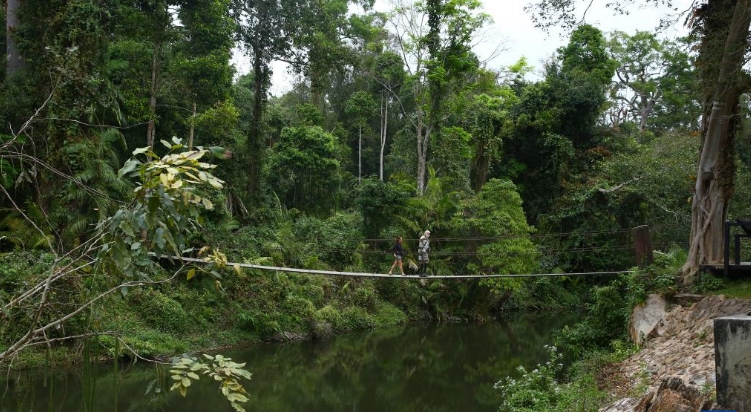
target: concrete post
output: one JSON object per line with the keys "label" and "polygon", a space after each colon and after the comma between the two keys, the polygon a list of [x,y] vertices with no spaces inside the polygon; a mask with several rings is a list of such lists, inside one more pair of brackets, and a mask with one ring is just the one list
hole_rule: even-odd
{"label": "concrete post", "polygon": [[751,412],[751,316],[731,316],[714,319],[714,327],[717,403],[723,407],[730,408],[739,412]]}

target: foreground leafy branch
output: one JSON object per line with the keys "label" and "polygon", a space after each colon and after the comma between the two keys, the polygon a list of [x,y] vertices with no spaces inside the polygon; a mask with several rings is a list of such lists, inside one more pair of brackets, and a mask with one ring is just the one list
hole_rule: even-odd
{"label": "foreground leafy branch", "polygon": [[245,363],[236,363],[229,358],[221,355],[214,356],[205,354],[203,356],[208,362],[204,362],[195,357],[184,357],[178,359],[170,370],[171,376],[174,382],[170,390],[178,390],[182,396],[186,396],[188,388],[193,380],[200,380],[200,374],[207,376],[220,383],[220,391],[230,402],[235,411],[245,412],[240,404],[248,401],[248,394],[239,381],[242,378],[250,380],[252,374],[244,369]]}
{"label": "foreground leafy branch", "polygon": [[[34,346],[73,341],[111,332],[98,330],[90,325],[68,334],[63,326],[75,318],[85,317],[86,313],[118,292],[125,296],[130,288],[173,282],[182,273],[190,280],[199,271],[219,278],[218,270],[226,265],[226,257],[220,252],[204,248],[198,254],[206,256],[207,265],[195,269],[183,264],[167,276],[154,257],[181,257],[189,248],[186,238],[200,226],[201,213],[214,207],[209,198],[212,190],[222,189],[224,183],[210,173],[216,166],[201,160],[208,154],[224,155],[222,148],[185,150],[180,139],[173,138],[171,142],[161,141],[169,152],[160,158],[151,148],[136,149],[117,175],[121,179],[131,178],[135,183],[132,200],[122,204],[112,216],[102,219],[81,244],[66,252],[59,252],[52,247],[53,241],[47,241],[52,259],[46,271],[29,277],[20,290],[10,290],[11,297],[6,302],[0,301],[0,325],[5,332],[0,345],[0,364],[11,363],[21,352]],[[236,410],[243,410],[237,405],[248,400],[238,378],[250,378],[250,374],[238,364],[219,356],[206,358],[213,362],[201,365],[200,372],[222,382],[222,392]],[[44,238],[48,238],[42,224],[31,218],[13,198],[7,189],[0,184],[0,192],[17,213]],[[36,158],[27,155],[19,156],[17,146],[7,144],[0,146],[0,160],[10,158],[27,162],[27,166],[36,166]],[[55,170],[56,175],[75,181],[73,177]],[[184,396],[190,381],[180,389]]]}

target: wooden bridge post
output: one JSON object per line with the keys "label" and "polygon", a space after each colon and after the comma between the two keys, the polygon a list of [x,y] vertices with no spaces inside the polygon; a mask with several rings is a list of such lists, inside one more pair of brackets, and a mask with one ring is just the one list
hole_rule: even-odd
{"label": "wooden bridge post", "polygon": [[653,253],[649,232],[649,228],[646,224],[632,228],[632,232],[636,254],[636,259],[637,265],[640,269],[647,265],[648,265],[654,262]]}

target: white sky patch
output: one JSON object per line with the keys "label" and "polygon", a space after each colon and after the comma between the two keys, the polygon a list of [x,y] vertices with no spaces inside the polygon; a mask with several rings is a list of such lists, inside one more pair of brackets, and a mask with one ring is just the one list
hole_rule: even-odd
{"label": "white sky patch", "polygon": [[[568,43],[567,35],[562,37],[560,29],[552,28],[549,34],[535,27],[529,14],[523,8],[531,1],[505,0],[482,0],[484,11],[492,17],[493,23],[483,34],[484,38],[475,47],[475,51],[481,60],[486,61],[487,68],[497,70],[515,63],[523,56],[527,58],[527,63],[534,68],[533,73],[539,77],[545,61],[555,54],[556,49]],[[676,20],[674,24],[660,35],[661,38],[672,39],[689,33],[683,25],[685,14],[679,18],[673,10],[662,8],[632,6],[628,15],[614,15],[612,11],[605,7],[605,0],[594,0],[586,15],[585,22],[597,27],[607,35],[611,32],[617,30],[633,35],[637,30],[655,32],[662,18],[672,17]],[[291,89],[293,78],[288,72],[286,63],[275,62],[271,64],[273,72],[271,94],[278,96]],[[232,61],[240,75],[248,73],[251,59],[235,48]],[[689,9],[694,0],[674,0],[674,6],[680,13]],[[388,0],[376,0],[375,10],[384,11],[390,7]]]}

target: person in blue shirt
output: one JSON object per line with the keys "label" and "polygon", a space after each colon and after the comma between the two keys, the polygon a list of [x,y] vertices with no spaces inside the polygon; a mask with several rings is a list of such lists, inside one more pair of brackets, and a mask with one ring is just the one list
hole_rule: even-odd
{"label": "person in blue shirt", "polygon": [[394,261],[388,273],[390,276],[393,270],[398,266],[401,275],[405,275],[403,268],[403,258],[405,254],[404,249],[402,243],[402,236],[397,236],[391,250],[394,256]]}

